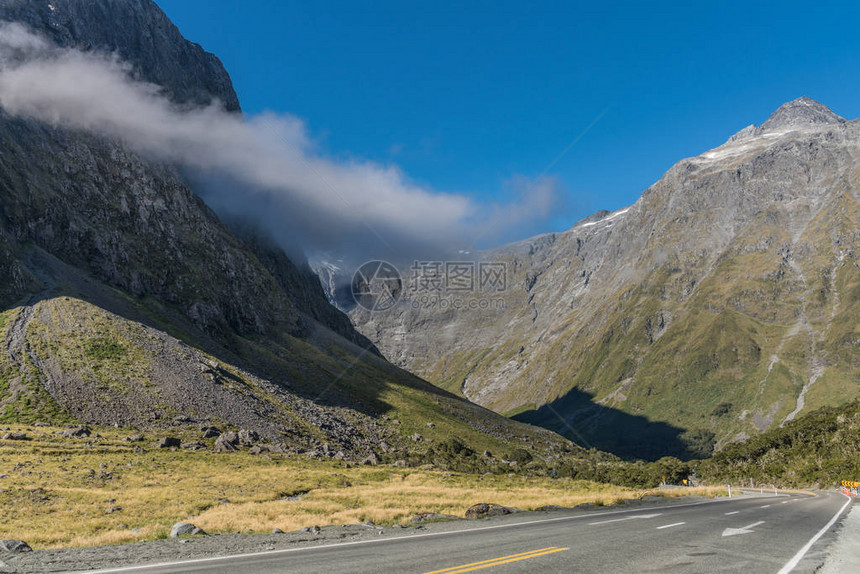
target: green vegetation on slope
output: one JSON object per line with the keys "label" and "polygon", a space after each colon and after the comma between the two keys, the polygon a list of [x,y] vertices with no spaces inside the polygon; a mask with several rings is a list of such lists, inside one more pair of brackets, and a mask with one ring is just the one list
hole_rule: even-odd
{"label": "green vegetation on slope", "polygon": [[840,407],[825,407],[804,415],[782,427],[770,430],[745,442],[728,445],[711,459],[701,463],[699,470],[703,478],[710,482],[748,483],[751,477],[758,483],[771,483],[781,486],[812,486],[829,487],[845,479],[860,480],[860,399]]}

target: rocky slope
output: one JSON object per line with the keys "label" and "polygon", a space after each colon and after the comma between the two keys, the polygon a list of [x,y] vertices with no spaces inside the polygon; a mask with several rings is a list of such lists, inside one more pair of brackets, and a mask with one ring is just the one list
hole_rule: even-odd
{"label": "rocky slope", "polygon": [[860,271],[856,262],[860,207],[860,121],[846,121],[818,102],[803,97],[779,108],[763,125],[746,127],[722,146],[676,164],[633,205],[613,213],[601,212],[563,233],[545,235],[480,254],[479,261],[507,264],[507,289],[502,293],[470,293],[471,300],[488,299],[485,308],[440,309],[408,291],[398,306],[386,312],[349,311],[354,322],[392,362],[491,409],[558,430],[577,441],[631,456],[704,455],[717,446],[772,428],[810,408],[838,404],[858,396]]}
{"label": "rocky slope", "polygon": [[[196,196],[176,166],[153,163],[114,141],[0,113],[0,411],[0,420],[32,423],[40,421],[105,424],[143,428],[216,425],[223,429],[251,429],[278,448],[355,459],[371,456],[405,457],[456,435],[477,449],[503,453],[520,446],[546,453],[570,451],[569,443],[551,433],[512,422],[439,389],[388,364],[327,300],[305,261],[295,265],[275,244],[245,229],[230,229]],[[117,53],[140,78],[158,85],[179,104],[194,105],[217,101],[238,113],[240,103],[219,60],[185,39],[151,0],[0,0],[0,20],[18,21],[62,46]]]}

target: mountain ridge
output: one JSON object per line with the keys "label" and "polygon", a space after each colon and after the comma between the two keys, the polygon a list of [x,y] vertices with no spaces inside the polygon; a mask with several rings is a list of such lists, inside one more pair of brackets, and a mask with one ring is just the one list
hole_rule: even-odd
{"label": "mountain ridge", "polygon": [[76,0],[0,0],[0,20],[16,22],[38,31],[58,47],[109,53],[132,65],[134,78],[160,86],[175,103],[204,106],[218,100],[229,111],[240,111],[240,106],[230,78],[217,56],[207,52],[199,45],[185,40],[178,29],[152,0],[101,0],[94,2],[84,2]]}
{"label": "mountain ridge", "polygon": [[[710,440],[718,445],[751,436],[781,422],[798,408],[838,403],[856,396],[856,352],[846,339],[847,318],[858,311],[853,293],[858,218],[857,145],[860,140],[860,122],[843,120],[822,106],[801,98],[776,110],[764,132],[757,128],[714,149],[676,163],[632,205],[595,220],[580,221],[569,230],[481,253],[480,260],[506,262],[510,273],[503,311],[414,310],[409,299],[388,313],[369,314],[358,308],[349,311],[354,323],[393,362],[492,409],[565,433],[570,438],[629,456],[646,448],[659,457],[663,431],[648,445],[637,440],[651,424],[672,424],[696,446],[697,457],[710,453],[698,447]],[[617,421],[629,416],[645,418],[628,422],[640,430],[630,433]],[[813,113],[793,113],[801,105]],[[671,454],[686,451],[682,443]]]}

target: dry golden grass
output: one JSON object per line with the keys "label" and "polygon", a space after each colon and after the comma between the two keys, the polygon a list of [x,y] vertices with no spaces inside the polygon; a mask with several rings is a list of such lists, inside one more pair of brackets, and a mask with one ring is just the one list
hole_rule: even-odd
{"label": "dry golden grass", "polygon": [[[128,433],[108,429],[100,439],[63,439],[54,433],[59,429],[27,429],[36,441],[0,441],[0,491],[0,538],[21,538],[37,548],[115,544],[165,537],[175,521],[190,521],[210,532],[268,532],[277,527],[287,531],[313,525],[345,524],[370,520],[381,525],[401,522],[422,511],[461,515],[473,504],[485,501],[529,510],[548,504],[571,506],[587,502],[608,505],[649,494],[676,496],[694,494],[713,496],[724,494],[723,488],[644,491],[588,482],[536,477],[455,474],[390,467],[347,467],[344,463],[311,461],[302,457],[256,456],[245,453],[216,454],[208,451],[187,452],[152,449],[155,435],[144,444],[145,452],[133,452],[133,446],[120,440]],[[111,507],[122,508],[108,514]]]}

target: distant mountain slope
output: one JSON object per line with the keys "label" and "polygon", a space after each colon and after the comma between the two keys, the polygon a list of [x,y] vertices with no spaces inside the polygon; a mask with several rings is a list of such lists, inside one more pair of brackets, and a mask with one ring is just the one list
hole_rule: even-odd
{"label": "distant mountain slope", "polygon": [[720,147],[676,164],[631,207],[611,213],[601,212],[563,233],[545,235],[480,254],[480,261],[505,263],[508,271],[507,291],[492,295],[503,300],[485,308],[428,308],[409,296],[389,312],[370,314],[358,308],[349,311],[354,323],[394,363],[489,408],[562,432],[574,440],[628,456],[704,456],[715,442],[720,445],[760,433],[811,408],[840,404],[860,394],[858,333],[860,274],[857,262],[860,217],[860,121],[845,121],[826,107],[805,97],[781,106],[762,126],[745,128]]}
{"label": "distant mountain slope", "polygon": [[[223,429],[251,429],[280,448],[357,460],[370,455],[413,461],[431,447],[455,435],[479,453],[489,449],[499,457],[524,447],[548,457],[579,451],[555,434],[510,421],[439,389],[385,362],[340,312],[329,305],[305,262],[294,263],[273,243],[246,230],[232,231],[196,196],[176,166],[154,163],[114,141],[0,113],[0,420],[32,423],[42,421],[112,424],[167,431],[177,425],[216,425]],[[236,112],[240,109],[229,78],[218,60],[184,39],[155,4],[147,0],[0,0],[0,18],[19,22],[69,48],[117,52],[141,78],[159,85],[179,104],[207,104],[215,98]]]}

